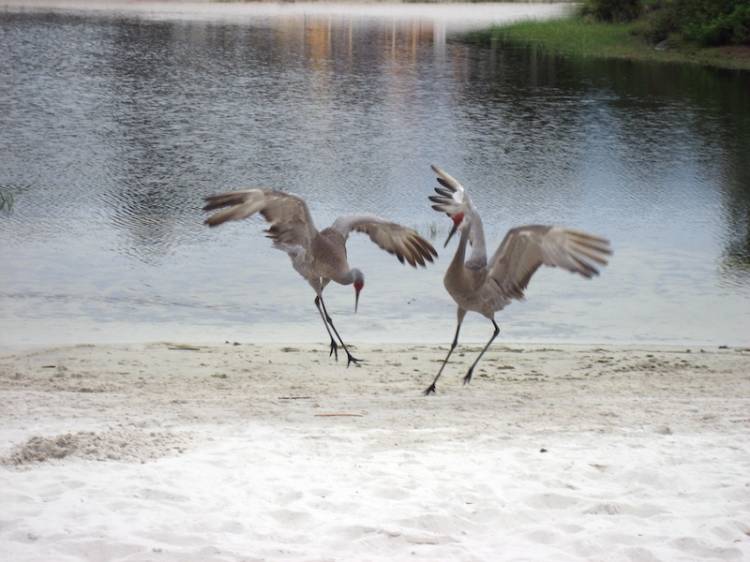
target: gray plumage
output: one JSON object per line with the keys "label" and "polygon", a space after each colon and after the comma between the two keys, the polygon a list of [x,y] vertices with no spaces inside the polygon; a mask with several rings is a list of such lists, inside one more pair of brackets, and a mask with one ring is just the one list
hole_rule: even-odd
{"label": "gray plumage", "polygon": [[[474,368],[499,331],[493,315],[515,300],[521,300],[532,276],[543,265],[562,268],[588,278],[599,274],[598,267],[607,265],[607,259],[612,253],[609,241],[603,238],[572,229],[546,225],[527,225],[510,229],[494,253],[488,261],[481,218],[462,185],[454,178],[433,164],[440,187],[434,188],[437,195],[429,196],[433,209],[448,214],[455,223],[448,240],[456,231],[460,231],[460,238],[456,252],[444,276],[444,285],[458,306],[457,314],[458,322],[455,337],[449,352],[432,384],[426,389],[425,394],[432,393],[446,363],[457,343],[461,324],[468,311],[478,312],[490,320],[495,328],[494,334],[464,377],[464,383],[470,382]],[[466,259],[467,244],[471,246],[471,255]]]}
{"label": "gray plumage", "polygon": [[[322,292],[331,280],[344,285],[354,284],[358,301],[359,292],[364,284],[364,276],[360,270],[349,266],[346,249],[346,242],[351,231],[365,233],[379,247],[396,256],[401,263],[406,262],[415,267],[424,266],[438,256],[436,250],[413,229],[367,214],[342,216],[329,227],[318,232],[305,201],[298,196],[280,191],[265,189],[249,189],[205,197],[204,211],[216,211],[204,221],[209,227],[216,227],[228,221],[242,220],[259,213],[269,224],[265,234],[272,240],[274,247],[288,253],[295,270],[310,284],[316,293],[315,305],[320,312],[331,340],[331,353],[337,355],[337,346],[328,326],[338,335],[322,300]],[[339,341],[348,354],[348,363],[356,362],[339,336]]]}

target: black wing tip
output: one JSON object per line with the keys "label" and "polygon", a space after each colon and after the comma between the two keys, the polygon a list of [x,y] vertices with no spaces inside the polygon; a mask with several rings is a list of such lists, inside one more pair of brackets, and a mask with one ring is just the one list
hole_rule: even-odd
{"label": "black wing tip", "polygon": [[430,263],[433,263],[433,258],[438,256],[437,252],[433,246],[426,240],[422,237],[417,234],[415,234],[411,241],[417,249],[420,256]]}
{"label": "black wing tip", "polygon": [[438,258],[438,253],[434,247],[428,242],[422,238],[423,246],[426,250],[429,256],[430,262],[434,258]]}
{"label": "black wing tip", "polygon": [[574,261],[579,267],[575,271],[583,276],[589,280],[595,276],[599,275],[599,271],[593,266],[581,259],[576,256],[571,256]]}
{"label": "black wing tip", "polygon": [[435,179],[439,182],[438,183],[449,190],[453,193],[457,191],[457,189],[446,180],[439,176]]}
{"label": "black wing tip", "polygon": [[242,201],[237,199],[237,193],[224,193],[222,194],[216,194],[205,196],[203,199],[206,204],[202,208],[203,211],[210,211],[221,208],[240,203]]}

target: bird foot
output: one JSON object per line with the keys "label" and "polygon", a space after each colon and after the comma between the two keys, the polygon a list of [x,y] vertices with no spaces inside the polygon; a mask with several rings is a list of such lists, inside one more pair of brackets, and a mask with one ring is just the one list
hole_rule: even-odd
{"label": "bird foot", "polygon": [[355,358],[355,357],[350,354],[347,349],[347,368],[352,363],[356,364],[354,365],[359,365],[360,362],[363,362],[363,360]]}
{"label": "bird foot", "polygon": [[472,378],[473,372],[473,368],[470,368],[463,380],[463,383],[464,385],[469,384]]}
{"label": "bird foot", "polygon": [[424,396],[428,396],[431,394],[435,394],[436,390],[436,386],[434,382],[428,387],[428,388],[424,390],[423,394]]}
{"label": "bird foot", "polygon": [[329,356],[334,355],[336,361],[338,361],[338,346],[335,341],[331,338]]}

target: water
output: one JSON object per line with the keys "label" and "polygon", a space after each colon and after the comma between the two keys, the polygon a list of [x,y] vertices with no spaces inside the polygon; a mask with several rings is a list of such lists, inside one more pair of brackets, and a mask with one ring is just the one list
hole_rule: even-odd
{"label": "water", "polygon": [[[507,341],[749,345],[750,336],[750,73],[636,63],[568,60],[525,48],[472,46],[453,40],[453,31],[531,12],[544,16],[563,8],[533,5],[482,7],[477,18],[466,18],[474,7],[403,7],[400,17],[386,17],[371,7],[347,8],[345,15],[300,14],[305,8],[225,5],[182,7],[172,4],[150,9],[148,5],[93,11],[0,9],[0,193],[6,203],[0,213],[0,345],[149,340],[326,342],[310,289],[263,237],[260,219],[207,230],[200,209],[204,194],[252,186],[279,187],[305,196],[319,229],[344,213],[370,211],[415,227],[441,248],[450,221],[431,210],[426,198],[435,184],[428,164],[436,162],[463,181],[483,215],[491,252],[509,227],[529,223],[559,223],[609,237],[616,251],[610,266],[591,282],[551,268],[536,273],[524,303],[514,303],[497,316]],[[351,287],[330,286],[325,296],[345,340],[377,342],[409,341],[450,342],[456,309],[441,283],[454,246],[442,251],[437,265],[414,272],[356,234],[349,242],[350,263],[364,270],[367,279],[357,316]],[[463,329],[465,341],[483,341],[492,333],[488,321],[472,314]]]}

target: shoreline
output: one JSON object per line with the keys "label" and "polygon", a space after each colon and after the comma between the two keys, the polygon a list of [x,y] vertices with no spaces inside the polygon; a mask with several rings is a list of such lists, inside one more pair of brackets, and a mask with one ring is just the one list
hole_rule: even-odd
{"label": "shoreline", "polygon": [[[270,351],[286,348],[303,348],[315,353],[329,352],[328,342],[321,338],[293,339],[283,341],[235,339],[166,338],[123,340],[118,339],[82,341],[75,343],[67,341],[48,341],[44,342],[0,344],[0,360],[24,354],[44,353],[53,350],[108,347],[115,348],[148,348],[154,346],[192,349],[259,348]],[[613,350],[624,352],[702,353],[726,352],[750,353],[750,344],[687,343],[648,341],[571,341],[549,340],[501,340],[497,339],[487,351],[506,351],[511,348],[531,352],[550,350],[575,353],[584,351]],[[352,349],[376,349],[380,351],[390,351],[405,347],[412,347],[431,350],[447,350],[450,345],[450,337],[444,341],[438,342],[431,340],[412,340],[400,342],[346,339],[345,343]],[[460,341],[455,351],[481,349],[487,341],[477,337]]]}
{"label": "shoreline", "polygon": [[588,22],[574,16],[542,21],[526,21],[497,26],[467,34],[467,41],[477,43],[488,44],[500,41],[513,44],[537,46],[547,50],[551,53],[586,59],[606,59],[653,63],[666,63],[687,64],[712,68],[745,71],[750,70],[750,46],[697,47],[682,45],[659,49],[640,38],[632,34],[633,24]]}

